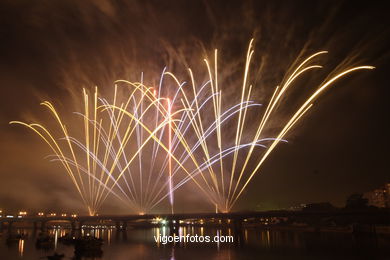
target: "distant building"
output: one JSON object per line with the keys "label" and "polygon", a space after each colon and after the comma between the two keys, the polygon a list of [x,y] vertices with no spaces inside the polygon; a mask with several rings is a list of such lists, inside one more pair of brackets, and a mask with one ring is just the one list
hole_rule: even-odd
{"label": "distant building", "polygon": [[305,205],[307,204],[299,204],[301,205],[290,206],[292,207],[288,208],[288,210],[295,211],[300,211],[307,206]]}
{"label": "distant building", "polygon": [[319,203],[314,203],[306,204],[306,206],[301,210],[306,211],[329,211],[337,209],[330,203],[328,202],[321,202]]}
{"label": "distant building", "polygon": [[368,199],[368,205],[373,206],[380,208],[390,208],[390,183],[388,183],[383,186],[377,189],[364,193],[364,198]]}
{"label": "distant building", "polygon": [[385,196],[385,204],[387,208],[390,208],[390,183],[386,183],[383,188]]}

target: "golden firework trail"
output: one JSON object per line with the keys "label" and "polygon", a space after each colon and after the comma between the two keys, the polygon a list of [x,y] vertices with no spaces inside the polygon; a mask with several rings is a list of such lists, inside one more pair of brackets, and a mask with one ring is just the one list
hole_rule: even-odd
{"label": "golden firework trail", "polygon": [[[54,161],[59,161],[64,167],[80,195],[90,215],[95,215],[110,192],[139,213],[146,212],[142,202],[146,198],[145,186],[143,182],[145,173],[142,168],[142,151],[152,140],[169,153],[169,150],[156,135],[168,125],[176,121],[172,117],[177,113],[181,113],[181,110],[169,114],[169,118],[162,118],[161,122],[157,122],[151,129],[144,123],[144,119],[152,108],[158,109],[162,108],[154,104],[165,100],[155,98],[150,88],[138,83],[130,83],[134,87],[125,103],[118,104],[117,85],[115,88],[113,101],[109,104],[104,98],[99,100],[97,87],[91,99],[84,89],[83,93],[84,111],[76,114],[82,117],[84,129],[83,133],[84,137],[79,139],[72,137],[58,112],[50,102],[46,101],[40,104],[49,109],[58,123],[61,131],[61,138],[56,137],[57,131],[49,131],[46,127],[35,123],[29,124],[19,121],[12,121],[11,124],[21,124],[32,130],[46,142],[54,153],[50,158]],[[131,171],[131,166],[138,164],[137,174]],[[151,100],[145,109],[144,104],[148,100]],[[126,171],[128,178],[121,178]],[[118,183],[121,179],[125,183]],[[129,107],[133,101],[133,107]],[[148,192],[153,193],[149,188]]]}
{"label": "golden firework trail", "polygon": [[[313,54],[299,64],[274,91],[263,113],[259,113],[261,105],[252,100],[252,92],[254,88],[250,83],[250,65],[254,52],[252,39],[248,48],[239,98],[235,101],[225,97],[226,90],[220,84],[218,77],[218,51],[215,49],[213,65],[206,59],[204,59],[208,74],[208,81],[197,87],[192,70],[188,68],[190,83],[182,82],[172,73],[163,69],[158,88],[148,87],[141,82],[117,81],[115,85],[112,102],[99,96],[97,87],[91,97],[83,90],[84,112],[75,114],[81,117],[83,124],[83,133],[81,139],[72,136],[54,106],[48,100],[42,103],[53,115],[59,125],[60,133],[58,138],[58,131],[50,131],[41,124],[12,121],[11,124],[21,124],[31,129],[45,141],[54,153],[50,160],[60,162],[65,169],[87,208],[90,215],[95,215],[109,195],[112,194],[139,214],[145,214],[168,197],[172,215],[174,207],[174,191],[188,182],[194,183],[220,212],[230,211],[264,162],[280,142],[286,142],[285,137],[310,109],[316,99],[339,79],[354,71],[375,68],[371,66],[357,66],[342,71],[323,82],[277,129],[271,123],[273,118],[278,117],[277,108],[282,105],[295,81],[305,73],[323,67],[314,63],[317,57],[328,52],[322,51]],[[161,97],[163,88],[176,89],[172,97]],[[124,88],[127,94],[119,96],[117,88]]]}
{"label": "golden firework trail", "polygon": [[[217,49],[214,55],[214,69],[206,58],[205,61],[210,80],[206,83],[211,94],[205,100],[209,108],[203,108],[204,103],[199,97],[204,88],[197,89],[192,71],[189,70],[193,92],[192,100],[186,92],[182,91],[183,96],[181,100],[186,116],[179,122],[186,127],[178,127],[176,135],[181,137],[185,148],[182,156],[178,156],[180,161],[184,155],[184,161],[191,159],[195,167],[188,178],[193,179],[209,199],[222,212],[230,211],[254,176],[279,142],[286,142],[285,137],[310,109],[315,101],[325,90],[329,88],[339,79],[350,73],[358,70],[373,69],[373,66],[359,66],[350,68],[340,72],[329,78],[318,87],[301,105],[298,110],[290,115],[286,123],[281,125],[271,138],[265,137],[265,132],[270,132],[271,126],[270,122],[272,118],[278,116],[276,112],[278,106],[282,105],[289,89],[298,78],[305,73],[313,70],[322,68],[322,65],[314,64],[315,58],[328,52],[324,51],[317,52],[307,58],[299,64],[280,86],[276,87],[274,92],[262,116],[256,118],[257,123],[252,119],[248,123],[248,116],[252,109],[258,109],[259,105],[250,100],[253,87],[249,82],[250,64],[254,53],[252,40],[249,45],[245,65],[240,98],[237,104],[231,106],[231,99],[228,105],[222,106],[223,91],[218,82]],[[235,133],[233,144],[224,144],[224,140],[231,132]],[[173,78],[180,90],[182,85],[176,76],[169,72],[165,73]],[[256,147],[262,147],[264,152],[260,155],[254,151]],[[203,115],[210,117],[210,113],[214,118],[205,120]],[[198,138],[192,139],[190,135],[194,135]],[[236,122],[235,128],[231,122]],[[188,131],[189,124],[192,131]],[[245,142],[244,138],[250,140]]]}

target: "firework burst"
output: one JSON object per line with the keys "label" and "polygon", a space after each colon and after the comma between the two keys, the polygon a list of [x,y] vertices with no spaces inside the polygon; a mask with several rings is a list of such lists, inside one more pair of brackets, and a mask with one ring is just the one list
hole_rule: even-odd
{"label": "firework burst", "polygon": [[[49,109],[58,123],[60,132],[52,131],[37,123],[28,124],[20,121],[14,121],[10,123],[24,125],[39,135],[49,146],[54,153],[50,159],[61,163],[71,179],[87,208],[90,215],[95,215],[109,195],[112,194],[135,211],[141,214],[148,212],[165,199],[169,199],[172,214],[174,210],[174,191],[189,182],[194,183],[220,212],[230,211],[264,162],[280,142],[286,142],[286,136],[311,108],[315,100],[337,80],[354,71],[374,68],[370,66],[357,66],[339,72],[322,83],[290,114],[285,122],[276,127],[270,124],[271,119],[278,116],[277,107],[281,106],[296,80],[306,73],[321,68],[316,62],[317,57],[326,54],[326,51],[317,52],[302,61],[273,92],[269,102],[263,106],[252,99],[254,86],[249,82],[250,66],[253,55],[253,39],[249,44],[241,86],[237,86],[237,101],[224,98],[226,91],[218,82],[218,51],[215,51],[213,64],[205,58],[205,63],[208,73],[208,79],[203,85],[197,86],[192,70],[188,68],[190,83],[181,82],[178,77],[164,69],[158,87],[149,87],[140,82],[116,81],[112,101],[99,96],[97,87],[91,96],[84,89],[83,94],[84,112],[75,114],[80,118],[83,128],[83,136],[78,138],[70,132],[52,103],[46,101],[41,104]],[[173,95],[169,97],[161,95],[163,89],[174,89]],[[119,87],[126,88],[126,96],[118,96]]]}

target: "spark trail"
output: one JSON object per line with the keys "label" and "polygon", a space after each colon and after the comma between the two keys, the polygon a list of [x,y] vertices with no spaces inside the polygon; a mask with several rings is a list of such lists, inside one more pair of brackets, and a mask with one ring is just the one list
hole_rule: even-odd
{"label": "spark trail", "polygon": [[[251,99],[253,87],[249,82],[250,64],[254,53],[252,40],[249,45],[245,65],[240,98],[235,105],[230,99],[228,104],[223,106],[223,91],[218,82],[218,53],[216,49],[214,56],[214,66],[212,67],[207,59],[204,59],[208,73],[207,90],[211,93],[204,99],[199,98],[200,92],[204,91],[204,87],[197,89],[192,71],[189,70],[193,92],[192,98],[183,90],[181,100],[185,115],[182,119],[182,127],[177,128],[177,136],[181,136],[185,143],[184,153],[177,158],[183,158],[192,162],[195,168],[192,172],[190,177],[194,182],[206,195],[211,203],[216,205],[217,209],[223,212],[229,212],[242,194],[251,180],[260,169],[264,162],[281,141],[285,141],[285,137],[313,106],[313,102],[326,90],[332,86],[339,79],[355,71],[373,69],[373,66],[357,66],[336,73],[319,85],[299,107],[299,109],[288,115],[286,122],[279,125],[277,130],[270,123],[274,118],[283,119],[282,115],[278,114],[277,108],[281,106],[294,82],[306,73],[323,67],[315,63],[318,57],[327,53],[326,51],[317,52],[302,61],[293,71],[280,86],[276,87],[261,117],[256,113],[254,118],[252,109],[259,110],[259,104],[254,103]],[[165,73],[173,78],[179,89],[183,88],[178,78],[173,73]],[[234,143],[223,142],[234,132]],[[254,149],[259,147],[259,142],[264,144],[260,152]],[[267,138],[266,134],[272,133],[272,138]],[[212,153],[219,155],[217,160]],[[228,154],[222,152],[229,150]],[[250,115],[251,121],[247,122]]]}
{"label": "spark trail", "polygon": [[[59,126],[57,130],[50,130],[40,124],[15,121],[9,123],[24,125],[38,134],[54,153],[50,159],[61,163],[78,192],[90,215],[95,215],[110,194],[116,197],[134,211],[144,215],[168,197],[172,215],[174,211],[174,192],[188,182],[193,183],[220,212],[230,212],[264,162],[280,142],[286,142],[286,136],[311,108],[315,100],[341,78],[355,71],[375,68],[371,66],[359,66],[350,68],[330,76],[311,93],[304,93],[309,96],[286,117],[279,114],[278,109],[284,102],[296,80],[311,71],[323,68],[316,61],[318,57],[328,52],[322,51],[313,54],[298,64],[279,86],[275,88],[269,101],[265,107],[251,99],[255,87],[250,83],[250,65],[254,53],[252,40],[249,45],[243,72],[242,82],[238,88],[236,101],[227,97],[228,89],[237,86],[225,86],[218,81],[218,51],[215,49],[213,65],[208,59],[204,60],[207,71],[208,79],[204,84],[197,86],[192,70],[188,69],[190,83],[181,82],[177,76],[164,69],[157,88],[144,85],[142,75],[141,82],[117,81],[110,101],[99,95],[97,87],[91,96],[83,89],[83,113],[75,113],[81,120],[83,130],[80,134],[78,126],[70,133],[60,115],[51,103],[47,101],[41,103],[51,112]],[[172,96],[166,97],[160,95],[165,89],[174,90]],[[286,120],[275,127],[272,123],[274,118]]]}

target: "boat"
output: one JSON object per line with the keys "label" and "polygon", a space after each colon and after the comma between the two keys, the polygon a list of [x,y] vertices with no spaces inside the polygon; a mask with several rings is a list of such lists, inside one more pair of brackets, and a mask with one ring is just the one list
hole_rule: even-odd
{"label": "boat", "polygon": [[41,249],[49,249],[54,247],[54,239],[48,235],[43,233],[40,233],[36,241],[36,248]]}
{"label": "boat", "polygon": [[74,236],[73,236],[68,233],[66,234],[65,235],[58,238],[58,241],[66,245],[74,244],[76,240]]}
{"label": "boat", "polygon": [[6,242],[7,244],[11,244],[18,243],[20,239],[20,238],[16,236],[11,235],[7,237]]}
{"label": "boat", "polygon": [[75,246],[75,255],[79,256],[92,257],[100,257],[103,253],[102,249],[101,248],[103,244],[103,240],[102,239],[91,236],[85,236],[74,240],[76,241],[74,242]]}
{"label": "boat", "polygon": [[27,239],[28,238],[28,234],[26,233],[19,233],[21,234],[17,234],[16,237],[19,239]]}
{"label": "boat", "polygon": [[100,250],[103,244],[103,240],[102,239],[91,236],[83,236],[85,237],[80,237],[82,238],[75,239],[75,247],[76,251],[81,250],[95,250],[99,249]]}
{"label": "boat", "polygon": [[48,256],[47,257],[48,260],[60,260],[64,258],[66,256],[63,254],[54,253],[54,255]]}

